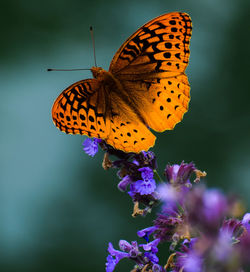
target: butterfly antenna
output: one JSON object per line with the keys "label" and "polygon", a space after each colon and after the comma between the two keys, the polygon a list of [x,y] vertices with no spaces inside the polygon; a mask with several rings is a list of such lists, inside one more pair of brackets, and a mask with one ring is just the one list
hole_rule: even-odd
{"label": "butterfly antenna", "polygon": [[94,27],[90,26],[91,40],[92,38],[93,47],[94,57],[95,67],[97,67],[96,58],[95,48],[95,44],[94,35],[93,28]]}
{"label": "butterfly antenna", "polygon": [[84,69],[86,68],[72,69],[58,69],[48,68],[47,71],[74,71],[87,70],[92,70],[90,69],[86,69],[88,68]]}

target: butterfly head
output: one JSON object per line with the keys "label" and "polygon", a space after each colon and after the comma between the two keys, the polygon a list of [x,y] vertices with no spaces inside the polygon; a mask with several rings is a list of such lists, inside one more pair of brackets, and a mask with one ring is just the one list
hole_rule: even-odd
{"label": "butterfly head", "polygon": [[92,67],[91,70],[92,73],[94,78],[98,78],[102,77],[102,75],[106,72],[103,68],[99,67]]}

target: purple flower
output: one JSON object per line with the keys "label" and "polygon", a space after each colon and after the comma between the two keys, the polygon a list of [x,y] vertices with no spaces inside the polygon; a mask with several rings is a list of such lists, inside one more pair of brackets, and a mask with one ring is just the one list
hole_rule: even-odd
{"label": "purple flower", "polygon": [[[182,259],[183,258],[182,260],[178,260],[182,263],[182,266],[186,272],[201,272],[203,271],[202,266],[203,266],[203,262],[202,258],[193,251],[193,252],[188,253],[185,257],[183,255]],[[181,259],[181,257],[179,257],[180,259]]]}
{"label": "purple flower", "polygon": [[191,272],[202,272],[203,270],[203,259],[200,254],[196,251],[194,246],[197,242],[197,239],[191,239],[189,242],[186,238],[181,245],[180,251],[176,252],[176,259],[174,267],[176,272],[182,271]]}
{"label": "purple flower", "polygon": [[152,169],[148,167],[145,167],[137,169],[141,172],[141,177],[144,179],[153,179],[154,174]]}
{"label": "purple flower", "polygon": [[[131,244],[125,240],[120,240],[119,242],[119,246],[122,251],[116,250],[113,247],[112,243],[109,243],[108,250],[109,254],[106,260],[107,260],[106,265],[106,272],[112,272],[115,268],[115,267],[119,262],[120,260],[124,258],[128,258],[137,259],[137,255],[138,257],[141,253],[138,248],[137,242],[136,241],[132,241]],[[140,260],[138,260],[138,263],[140,263]],[[142,263],[141,263],[142,265],[144,264]]]}
{"label": "purple flower", "polygon": [[149,237],[157,228],[155,226],[151,226],[151,227],[146,228],[139,231],[137,233],[138,236],[144,238],[147,242],[149,241]]}
{"label": "purple flower", "polygon": [[108,250],[108,251],[110,254],[109,256],[108,254],[106,265],[106,272],[112,272],[115,268],[115,267],[119,262],[120,260],[124,258],[128,258],[130,257],[129,253],[119,251],[114,249],[112,243],[109,243]]}
{"label": "purple flower", "polygon": [[243,226],[245,227],[249,234],[250,232],[250,213],[246,213],[243,218],[241,222],[242,222]]}
{"label": "purple flower", "polygon": [[98,151],[98,142],[99,144],[102,140],[101,139],[93,138],[93,140],[89,138],[86,138],[84,142],[83,143],[84,148],[82,149],[86,152],[85,153],[92,157],[96,156],[95,155]]}
{"label": "purple flower", "polygon": [[213,258],[218,261],[225,262],[229,260],[232,256],[233,251],[232,242],[232,236],[227,232],[221,232],[217,239],[217,240],[214,246],[213,245],[212,255],[213,253]]}
{"label": "purple flower", "polygon": [[[239,257],[240,255],[241,259],[242,264],[246,265],[248,268],[249,269],[250,265],[250,257],[249,259],[250,253],[250,232],[246,231],[245,232],[244,231],[240,237],[240,242],[237,244],[236,244],[238,252],[239,252]],[[245,270],[245,271],[249,271],[249,270]]]}
{"label": "purple flower", "polygon": [[143,248],[145,252],[144,255],[147,259],[153,263],[158,264],[159,260],[159,259],[156,255],[157,251],[158,253],[158,249],[157,247],[160,241],[160,239],[156,239],[146,244],[140,244],[139,246]]}
{"label": "purple flower", "polygon": [[141,195],[149,195],[155,191],[156,185],[154,179],[150,179],[152,180],[139,180],[135,182],[134,187],[134,191],[140,194]]}
{"label": "purple flower", "polygon": [[106,259],[106,265],[105,263],[106,268],[106,272],[111,272],[116,268],[114,267],[118,264],[119,260],[118,261],[115,257],[114,259],[111,255],[108,255]]}
{"label": "purple flower", "polygon": [[225,233],[229,236],[230,236],[232,240],[237,240],[243,232],[244,231],[243,224],[242,222],[236,219],[227,219],[229,220],[224,220],[222,227],[220,229],[220,234]]}
{"label": "purple flower", "polygon": [[187,196],[187,199],[185,203],[186,208],[190,224],[198,230],[203,232],[210,237],[216,237],[219,231],[219,229],[228,210],[228,206],[227,201],[224,195],[220,191],[213,189],[207,189],[206,191],[204,187],[198,186],[191,191]]}
{"label": "purple flower", "polygon": [[130,176],[128,175],[127,175],[124,177],[123,178],[118,185],[118,188],[119,190],[124,192],[129,184],[131,184],[132,180]]}
{"label": "purple flower", "polygon": [[175,186],[186,185],[184,186],[191,187],[191,184],[189,179],[191,175],[196,169],[196,168],[193,163],[191,163],[187,164],[183,162],[179,165],[175,164],[176,165],[167,165],[165,171],[165,173],[167,180]]}
{"label": "purple flower", "polygon": [[148,260],[155,264],[158,264],[159,260],[159,259],[156,255],[155,253],[149,252],[145,252],[144,255]]}
{"label": "purple flower", "polygon": [[217,219],[218,218],[224,217],[225,214],[228,208],[227,205],[227,201],[225,197],[219,190],[213,189],[209,189],[205,191],[203,195],[203,205],[204,214],[206,218],[207,221],[213,221]]}
{"label": "purple flower", "polygon": [[154,224],[156,228],[154,235],[154,237],[159,238],[160,238],[161,241],[172,241],[172,238],[176,231],[179,225],[180,228],[179,229],[180,231],[182,224],[183,226],[183,220],[176,212],[176,216],[172,215],[159,214],[155,221],[154,220]]}
{"label": "purple flower", "polygon": [[143,157],[142,160],[144,161],[144,165],[148,165],[150,168],[155,169],[157,168],[157,164],[155,154],[151,151],[147,151],[149,152],[142,151],[141,153]]}
{"label": "purple flower", "polygon": [[[149,243],[140,245],[144,250],[146,252],[141,252],[138,247],[137,241],[133,241],[130,243],[125,240],[120,240],[119,242],[119,246],[121,250],[122,251],[116,250],[114,249],[112,243],[109,243],[108,250],[109,254],[106,260],[107,260],[106,265],[106,272],[112,272],[115,268],[115,267],[121,259],[126,258],[135,261],[136,265],[141,268],[141,269],[147,265],[151,266],[152,268],[154,264],[158,264],[159,260],[156,254],[158,250],[157,246],[159,242],[159,238]],[[160,266],[155,266],[155,267],[153,271],[159,272],[157,271],[164,271],[162,267]]]}
{"label": "purple flower", "polygon": [[119,246],[121,250],[129,253],[129,257],[134,258],[136,258],[140,253],[138,246],[136,241],[132,241],[131,244],[125,240],[120,240],[119,242]]}
{"label": "purple flower", "polygon": [[165,206],[174,205],[180,200],[180,195],[176,189],[171,185],[166,183],[162,184],[160,184],[157,189],[157,191],[161,200],[167,205]]}
{"label": "purple flower", "polygon": [[160,239],[156,239],[150,242],[151,243],[143,244],[138,245],[142,247],[144,247],[142,248],[146,251],[151,251],[152,253],[156,253],[158,252],[158,248],[157,247],[160,241]]}
{"label": "purple flower", "polygon": [[[241,241],[237,244],[236,245],[237,249],[241,258],[242,263],[248,267],[249,270],[250,264],[250,257],[249,259],[250,253],[250,224],[250,213],[246,213],[243,217],[241,223],[244,229],[241,233],[239,237],[239,241]],[[248,271],[247,269],[246,271]]]}
{"label": "purple flower", "polygon": [[154,176],[152,169],[151,169],[148,167],[145,167],[138,169],[141,173],[142,180],[137,180],[134,184],[133,188],[133,192],[139,193],[141,195],[148,195],[152,194],[155,190],[156,188],[156,184],[154,179],[153,178],[153,174]]}

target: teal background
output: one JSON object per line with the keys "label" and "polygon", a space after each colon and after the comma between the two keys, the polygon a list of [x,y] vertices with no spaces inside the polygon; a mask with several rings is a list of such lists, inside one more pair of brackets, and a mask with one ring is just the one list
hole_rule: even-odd
{"label": "teal background", "polygon": [[[0,80],[1,84],[0,115],[1,119],[0,190],[0,272],[24,272],[36,271],[57,272],[104,271],[107,244],[111,240],[117,248],[119,239],[137,240],[136,231],[150,225],[153,216],[134,219],[130,216],[132,211],[132,203],[128,195],[117,190],[118,178],[113,170],[106,172],[101,168],[102,151],[94,158],[89,157],[81,150],[84,137],[65,135],[55,128],[51,119],[51,107],[54,100],[64,88],[77,81],[91,76],[90,72],[46,72],[47,68],[90,68],[94,65],[93,50],[88,26],[93,25],[96,45],[97,64],[107,70],[113,56],[124,40],[142,25],[151,19],[164,13],[175,11],[185,11],[191,15],[193,22],[193,31],[190,62],[187,72],[191,86],[191,98],[190,109],[183,121],[172,131],[158,134],[156,144],[153,150],[158,158],[159,170],[161,174],[166,164],[195,161],[198,168],[207,171],[208,175],[206,181],[209,187],[218,187],[229,193],[237,194],[244,202],[246,207],[250,208],[250,122],[249,61],[249,1],[239,0],[159,0],[129,1],[33,0],[11,0],[1,2]],[[125,260],[117,267],[117,271],[130,271],[132,264]],[[161,262],[166,261],[165,255]]]}

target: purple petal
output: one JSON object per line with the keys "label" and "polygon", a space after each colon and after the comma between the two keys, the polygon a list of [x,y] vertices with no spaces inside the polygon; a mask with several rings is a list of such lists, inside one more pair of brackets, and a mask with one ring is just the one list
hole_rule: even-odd
{"label": "purple petal", "polygon": [[108,255],[106,259],[107,261],[105,265],[106,265],[106,272],[110,272],[114,271],[116,264],[120,261],[118,261],[110,255]]}
{"label": "purple petal", "polygon": [[165,183],[158,186],[157,191],[158,192],[160,197],[162,201],[166,202],[166,204],[173,203],[179,202],[178,201],[179,196],[175,188],[169,184],[167,184]]}
{"label": "purple petal", "polygon": [[234,237],[236,239],[241,235],[244,230],[242,222],[234,218],[230,218],[232,219],[224,220],[222,227],[220,229],[220,233],[225,233],[232,237]]}
{"label": "purple petal", "polygon": [[243,218],[242,221],[243,226],[246,228],[249,233],[250,233],[250,213],[246,213]]}
{"label": "purple petal", "polygon": [[118,188],[119,190],[124,192],[124,190],[125,192],[127,187],[132,181],[129,175],[127,175],[124,177],[123,178],[118,185]]}
{"label": "purple petal", "polygon": [[216,220],[221,218],[224,217],[225,214],[228,208],[226,199],[224,195],[219,191],[215,189],[209,189],[204,192],[203,198],[204,208],[203,210],[206,217],[209,221]]}
{"label": "purple petal", "polygon": [[167,165],[165,170],[165,174],[167,179],[169,182],[174,181],[177,179],[177,176],[180,166],[176,164],[171,166],[169,165]]}
{"label": "purple petal", "polygon": [[84,142],[83,143],[84,148],[82,149],[86,152],[85,153],[92,157],[95,156],[95,155],[98,151],[98,141],[99,143],[100,139],[93,138],[93,140],[89,138],[86,138]]}
{"label": "purple petal", "polygon": [[129,257],[129,254],[128,253],[117,250],[114,249],[112,243],[109,243],[108,247],[108,251],[110,254],[110,255],[115,257],[118,261],[118,263],[120,259],[124,258]]}
{"label": "purple petal", "polygon": [[137,169],[141,172],[141,175],[144,180],[145,179],[153,179],[154,174],[152,169],[148,167],[145,167]]}
{"label": "purple petal", "polygon": [[212,253],[213,254],[215,259],[224,262],[222,261],[227,261],[228,259],[232,257],[232,250],[233,252],[232,243],[232,236],[227,232],[221,232],[214,246]]}
{"label": "purple petal", "polygon": [[134,183],[134,191],[140,194],[141,195],[148,195],[154,192],[156,188],[156,184],[154,179],[149,179],[151,180],[139,180]]}
{"label": "purple petal", "polygon": [[167,165],[165,170],[165,174],[168,181],[176,185],[191,185],[189,179],[191,175],[196,169],[193,163],[185,164],[187,163],[182,162],[181,165],[177,165],[177,164],[170,166],[172,165]]}
{"label": "purple petal", "polygon": [[139,237],[143,237],[147,242],[149,241],[149,237],[157,228],[154,226],[152,226],[141,230],[137,232],[137,234]]}
{"label": "purple petal", "polygon": [[139,166],[139,162],[135,159],[131,162],[134,164],[138,166]]}
{"label": "purple petal", "polygon": [[202,267],[203,263],[201,258],[197,255],[193,253],[189,253],[191,254],[188,254],[183,263],[184,271],[189,272],[202,272]]}
{"label": "purple petal", "polygon": [[145,252],[144,255],[146,257],[153,263],[158,263],[159,262],[159,258],[156,256],[157,255],[151,252]]}
{"label": "purple petal", "polygon": [[125,240],[120,240],[119,242],[119,246],[122,251],[128,252],[132,249],[132,245],[128,242]]}
{"label": "purple petal", "polygon": [[154,240],[151,242],[146,244],[142,244],[139,246],[144,247],[142,248],[146,251],[150,251],[154,253],[157,253],[158,252],[158,248],[157,247],[160,241],[160,239],[158,238]]}
{"label": "purple petal", "polygon": [[185,183],[186,182],[189,180],[190,176],[196,169],[195,165],[192,162],[187,164],[187,163],[182,162],[178,171],[178,176],[181,180],[181,181]]}

